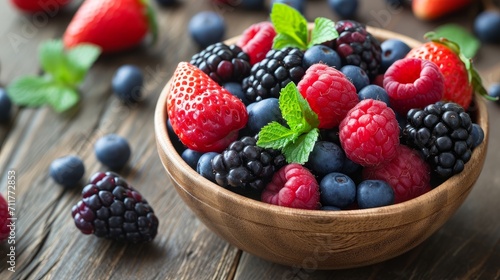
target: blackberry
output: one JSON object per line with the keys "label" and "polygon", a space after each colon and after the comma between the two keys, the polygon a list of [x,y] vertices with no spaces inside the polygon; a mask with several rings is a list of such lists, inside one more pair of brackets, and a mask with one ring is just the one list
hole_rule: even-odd
{"label": "blackberry", "polygon": [[331,46],[340,55],[343,65],[354,65],[359,67],[366,71],[371,80],[379,73],[380,64],[381,66],[382,55],[380,42],[370,33],[366,30],[365,26],[358,22],[350,20],[341,20],[336,23],[335,27],[339,34],[338,38],[327,44]]}
{"label": "blackberry", "polygon": [[228,82],[241,82],[245,77],[249,75],[251,67],[249,60],[249,56],[239,47],[233,44],[229,46],[221,42],[219,42],[209,46],[192,57],[190,63],[198,68],[208,75],[215,81],[220,84]]}
{"label": "blackberry", "polygon": [[411,109],[407,115],[407,123],[403,133],[404,139],[408,145],[415,148],[420,151],[425,160],[430,164],[435,172],[443,178],[448,178],[460,172],[464,169],[464,164],[470,161],[474,139],[472,134],[473,124],[469,115],[460,105],[450,102],[440,102],[429,105],[422,109]]}
{"label": "blackberry", "polygon": [[156,235],[159,222],[151,207],[138,191],[137,191],[122,178],[116,174],[111,172],[98,172],[92,176],[89,183],[84,188],[82,192],[83,197],[72,209],[72,214],[75,224],[80,231],[85,234],[93,234],[99,237],[103,237],[120,241],[139,242],[151,241]]}
{"label": "blackberry", "polygon": [[241,191],[258,192],[262,191],[270,180],[275,172],[286,163],[285,157],[279,151],[271,149],[267,149],[257,146],[257,141],[256,137],[251,137],[247,136],[231,143],[227,149],[221,154],[216,156],[212,161],[212,168],[215,173],[216,182],[221,186],[237,192]]}
{"label": "blackberry", "polygon": [[282,88],[292,81],[297,84],[305,74],[305,70],[303,66],[303,52],[296,48],[289,47],[279,50],[271,50],[267,53],[265,58],[261,61],[253,65],[251,69],[250,75],[243,80],[243,89],[246,96],[250,102],[259,101],[271,97],[279,98],[279,94]]}

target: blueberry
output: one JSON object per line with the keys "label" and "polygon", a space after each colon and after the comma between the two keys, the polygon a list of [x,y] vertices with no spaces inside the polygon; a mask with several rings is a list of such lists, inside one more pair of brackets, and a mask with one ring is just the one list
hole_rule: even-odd
{"label": "blueberry", "polygon": [[183,151],[181,155],[182,159],[192,168],[195,170],[196,170],[198,162],[200,158],[203,154],[204,153],[196,151],[189,149],[187,149]]}
{"label": "blueberry", "polygon": [[340,71],[353,83],[355,87],[357,92],[358,92],[364,87],[370,84],[370,80],[366,72],[361,68],[357,66],[351,65],[346,65],[341,68]]}
{"label": "blueberry", "polygon": [[207,152],[202,155],[199,160],[197,164],[196,170],[200,175],[209,180],[215,183],[216,183],[215,178],[215,174],[212,167],[212,159],[219,154],[215,152]]}
{"label": "blueberry", "polygon": [[473,143],[472,148],[474,148],[478,146],[483,142],[484,138],[484,132],[483,130],[478,124],[474,123],[472,125],[472,133]]}
{"label": "blueberry", "polygon": [[498,32],[500,29],[500,12],[496,11],[483,11],[475,18],[474,23],[474,32],[479,39],[483,42],[490,43],[500,43],[500,32]]}
{"label": "blueberry", "polygon": [[357,188],[357,200],[358,206],[362,209],[378,207],[394,204],[394,192],[391,186],[387,182],[380,180],[365,180],[360,183]]}
{"label": "blueberry", "polygon": [[411,1],[413,0],[385,0],[389,7],[387,8],[391,8],[394,9],[400,8],[404,6],[411,6]]}
{"label": "blueberry", "polygon": [[241,7],[245,9],[250,9],[255,10],[262,9],[264,6],[264,0],[240,0],[241,4]]}
{"label": "blueberry", "polygon": [[309,156],[306,166],[316,175],[323,176],[329,173],[336,172],[341,170],[345,160],[345,154],[341,147],[336,144],[332,142],[324,141],[317,141],[315,144],[313,149]]}
{"label": "blueberry", "polygon": [[225,24],[223,17],[216,13],[211,11],[204,11],[198,13],[191,18],[188,25],[188,29],[193,39],[201,48],[205,48],[210,45],[222,41],[225,34],[226,29]]}
{"label": "blueberry", "polygon": [[112,169],[117,170],[121,169],[126,164],[129,159],[131,154],[131,150],[129,145],[126,139],[122,137],[115,134],[108,134],[99,139],[95,144],[94,149],[97,159],[102,163]]}
{"label": "blueberry", "polygon": [[286,4],[292,7],[304,15],[305,9],[305,0],[272,0],[271,3],[271,8],[273,4],[278,3]]}
{"label": "blueberry", "polygon": [[315,45],[305,51],[303,59],[303,64],[305,68],[307,68],[314,64],[319,63],[323,63],[329,66],[334,67],[339,70],[342,66],[340,57],[336,51],[326,46],[322,45]]}
{"label": "blueberry", "polygon": [[11,101],[6,91],[2,88],[0,88],[0,122],[5,122],[9,120],[11,111],[12,105]]}
{"label": "blueberry", "polygon": [[262,127],[273,121],[276,121],[282,123],[283,121],[280,109],[279,108],[279,102],[277,98],[267,98],[260,101],[252,103],[247,107],[248,117],[247,127],[245,129],[251,136],[255,135],[260,131]]}
{"label": "blueberry", "polygon": [[389,97],[385,89],[377,85],[370,84],[360,90],[358,94],[359,100],[370,99],[379,100],[385,103],[389,106]]}
{"label": "blueberry", "polygon": [[49,168],[49,173],[55,182],[63,186],[68,188],[77,186],[84,175],[85,169],[83,162],[78,156],[70,155],[55,159],[51,164]]}
{"label": "blueberry", "polygon": [[161,6],[166,7],[173,6],[178,4],[180,3],[176,0],[156,0],[157,3]]}
{"label": "blueberry", "polygon": [[[488,90],[488,94],[492,97],[494,97],[499,98],[496,102],[498,105],[500,102],[500,83],[496,83],[492,85],[491,85],[489,89]],[[1,92],[0,94],[1,96]]]}
{"label": "blueberry", "polygon": [[407,44],[400,40],[396,39],[389,39],[381,43],[382,56],[381,65],[381,73],[385,72],[395,61],[401,59],[405,57],[411,49]]}
{"label": "blueberry", "polygon": [[319,209],[321,210],[330,211],[337,211],[341,210],[340,208],[333,206],[323,206]]}
{"label": "blueberry", "polygon": [[349,19],[353,18],[357,10],[358,6],[358,0],[328,0],[329,5],[337,15],[344,19]]}
{"label": "blueberry", "polygon": [[328,174],[321,180],[320,185],[320,192],[321,204],[324,206],[334,206],[339,208],[343,208],[348,206],[355,202],[356,198],[356,186],[354,182],[350,177],[346,175],[341,173],[334,172]]}
{"label": "blueberry", "polygon": [[122,101],[126,103],[135,103],[141,100],[142,93],[142,89],[144,81],[143,74],[142,70],[136,66],[132,65],[124,65],[119,67],[112,79],[112,88],[115,95]]}
{"label": "blueberry", "polygon": [[233,95],[239,98],[245,105],[246,106],[250,104],[250,102],[246,97],[245,93],[244,93],[242,88],[242,84],[234,82],[228,82],[223,85],[223,87],[227,90]]}

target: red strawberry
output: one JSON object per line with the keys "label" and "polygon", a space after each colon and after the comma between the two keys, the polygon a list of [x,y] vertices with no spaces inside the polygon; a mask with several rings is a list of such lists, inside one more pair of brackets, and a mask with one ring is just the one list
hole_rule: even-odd
{"label": "red strawberry", "polygon": [[240,38],[237,43],[238,46],[242,48],[243,51],[249,55],[250,59],[250,63],[253,65],[259,62],[264,59],[268,51],[271,50],[274,38],[276,36],[276,32],[272,23],[267,21],[258,23],[252,25],[245,30]]}
{"label": "red strawberry", "polygon": [[31,13],[42,12],[46,12],[52,14],[58,12],[60,8],[68,4],[71,0],[55,0],[51,1],[31,0],[11,0],[12,4],[18,9],[24,12]]}
{"label": "red strawberry", "polygon": [[460,9],[472,3],[472,0],[438,0],[440,1],[432,0],[412,0],[412,9],[415,16],[421,19],[426,20],[433,20]]}
{"label": "red strawberry", "polygon": [[479,75],[473,67],[470,60],[460,53],[460,49],[457,44],[444,38],[438,38],[432,33],[427,36],[432,40],[413,49],[407,54],[407,58],[419,58],[431,61],[438,66],[444,79],[444,87],[443,100],[457,103],[467,110],[470,104],[474,91],[484,96],[488,95],[481,82]]}
{"label": "red strawberry", "polygon": [[355,106],[359,100],[355,87],[342,72],[326,65],[318,63],[311,66],[307,69],[305,75],[298,84],[297,87],[302,96],[307,100],[311,108],[318,116],[319,122],[319,128],[331,128],[338,126],[349,110]]}
{"label": "red strawberry", "polygon": [[194,66],[186,62],[182,62],[177,66],[170,84],[169,94],[167,100],[167,112],[173,129],[183,144],[193,150],[201,152],[221,152],[232,142],[238,137],[238,130],[242,128],[247,124],[248,116],[245,106],[242,101],[223,88],[202,71]]}
{"label": "red strawberry", "polygon": [[103,53],[108,53],[122,51],[138,45],[151,30],[156,37],[156,22],[154,18],[154,14],[147,2],[142,0],[86,0],[78,10],[67,28],[63,36],[63,40],[66,47],[70,48],[82,43],[89,43],[97,45],[102,48]]}

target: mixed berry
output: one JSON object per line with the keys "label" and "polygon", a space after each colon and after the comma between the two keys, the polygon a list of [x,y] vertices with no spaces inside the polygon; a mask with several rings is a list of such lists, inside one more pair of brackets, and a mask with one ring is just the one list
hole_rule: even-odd
{"label": "mixed berry", "polygon": [[[184,160],[201,175],[224,188],[272,204],[294,208],[332,210],[373,208],[404,202],[425,193],[464,169],[474,150],[484,140],[484,132],[468,113],[473,92],[486,93],[475,70],[463,61],[453,42],[429,36],[431,41],[413,49],[396,38],[381,43],[360,23],[349,19],[335,22],[319,17],[310,33],[301,12],[282,4],[273,4],[270,22],[257,23],[246,29],[236,45],[229,46],[222,43],[214,43],[193,56],[191,63],[181,62],[174,73],[167,102],[169,136]],[[343,1],[330,1],[335,9]]]}

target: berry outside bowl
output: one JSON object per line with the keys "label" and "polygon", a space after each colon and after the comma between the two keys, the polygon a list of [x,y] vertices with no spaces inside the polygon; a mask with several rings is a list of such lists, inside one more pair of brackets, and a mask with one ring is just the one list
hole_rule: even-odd
{"label": "berry outside bowl", "polygon": [[[215,233],[233,245],[247,252],[266,260],[286,265],[306,267],[315,267],[319,269],[340,269],[364,266],[384,261],[402,254],[417,246],[438,230],[455,212],[466,198],[480,174],[485,160],[488,141],[488,116],[485,102],[476,96],[471,107],[473,120],[483,128],[485,135],[484,142],[474,149],[471,160],[465,165],[465,170],[449,179],[426,194],[402,203],[384,207],[360,210],[329,211],[292,209],[268,204],[238,195],[207,180],[190,168],[176,151],[168,136],[166,125],[167,116],[166,101],[169,86],[167,84],[160,96],[156,107],[155,118],[155,129],[158,152],[163,165],[179,195],[202,222]],[[368,31],[382,41],[391,38],[400,38],[412,47],[420,44],[420,42],[405,36],[381,29],[368,27]],[[233,38],[225,43],[233,43],[237,39]]]}

